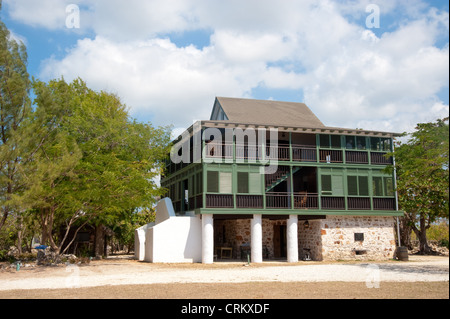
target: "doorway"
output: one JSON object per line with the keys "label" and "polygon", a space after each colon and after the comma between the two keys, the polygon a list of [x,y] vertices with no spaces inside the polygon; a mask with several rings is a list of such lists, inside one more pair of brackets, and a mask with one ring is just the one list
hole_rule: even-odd
{"label": "doorway", "polygon": [[286,258],[287,256],[287,226],[285,225],[274,225],[274,235],[273,239],[274,251],[274,258],[279,259]]}

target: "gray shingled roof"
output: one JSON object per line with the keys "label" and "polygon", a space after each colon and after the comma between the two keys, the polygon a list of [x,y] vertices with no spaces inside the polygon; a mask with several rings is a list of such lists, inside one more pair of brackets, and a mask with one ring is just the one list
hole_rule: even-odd
{"label": "gray shingled roof", "polygon": [[231,122],[245,122],[255,124],[268,124],[282,126],[309,127],[320,128],[325,126],[305,104],[301,103],[275,101],[257,100],[234,98],[217,97],[218,102]]}

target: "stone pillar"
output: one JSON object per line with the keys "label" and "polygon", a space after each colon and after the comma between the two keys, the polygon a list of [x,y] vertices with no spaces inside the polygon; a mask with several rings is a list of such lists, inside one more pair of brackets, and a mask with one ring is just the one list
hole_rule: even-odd
{"label": "stone pillar", "polygon": [[263,260],[262,255],[262,215],[254,215],[251,224],[251,259],[252,263],[262,263]]}
{"label": "stone pillar", "polygon": [[287,261],[290,263],[294,263],[298,262],[299,258],[298,247],[298,216],[296,215],[291,215],[287,222]]}
{"label": "stone pillar", "polygon": [[210,264],[214,263],[214,232],[213,215],[207,214],[202,215],[202,264]]}

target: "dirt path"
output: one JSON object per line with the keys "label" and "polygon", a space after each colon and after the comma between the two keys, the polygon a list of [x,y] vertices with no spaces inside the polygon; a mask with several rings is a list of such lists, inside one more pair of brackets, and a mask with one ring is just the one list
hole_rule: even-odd
{"label": "dirt path", "polygon": [[343,282],[290,282],[286,283],[278,282],[253,282],[249,283],[229,284],[230,283],[213,284],[192,283],[188,284],[162,284],[106,286],[88,288],[36,290],[18,290],[0,291],[0,299],[159,299],[152,305],[160,309],[162,299],[199,300],[210,299],[226,300],[247,299],[255,299],[259,300],[276,299],[290,300],[295,299],[449,299],[449,282],[420,282],[416,283],[404,282],[382,282],[378,288],[367,288],[366,283]]}
{"label": "dirt path", "polygon": [[[340,291],[344,286],[357,293],[359,286],[365,293],[358,294],[361,298],[368,293],[379,295],[401,296],[419,289],[425,297],[436,296],[448,297],[449,261],[448,257],[427,257],[411,256],[409,262],[390,261],[377,263],[361,262],[335,263],[301,262],[296,264],[278,263],[267,263],[245,267],[243,263],[217,263],[213,265],[189,264],[149,264],[126,259],[110,259],[102,261],[95,261],[88,265],[49,267],[23,268],[19,271],[12,269],[0,272],[0,297],[21,296],[25,298],[32,298],[43,294],[42,289],[46,289],[45,295],[51,298],[53,290],[59,296],[65,295],[69,298],[87,298],[92,293],[92,298],[127,297],[120,293],[133,292],[131,298],[159,296],[170,298],[183,298],[201,292],[209,296],[218,295],[213,291],[224,291],[224,285],[228,285],[227,291],[250,291],[245,287],[259,285],[267,285],[260,295],[267,298],[277,298],[288,295],[294,298],[308,298],[297,292],[306,290],[298,288],[286,289],[288,287],[326,287],[327,294],[333,291],[333,287]],[[202,285],[202,290],[191,290],[197,285]],[[240,293],[241,296],[249,296],[249,293]],[[228,297],[222,293],[218,296]],[[258,298],[258,294],[251,297]],[[162,291],[159,287],[165,287]]]}

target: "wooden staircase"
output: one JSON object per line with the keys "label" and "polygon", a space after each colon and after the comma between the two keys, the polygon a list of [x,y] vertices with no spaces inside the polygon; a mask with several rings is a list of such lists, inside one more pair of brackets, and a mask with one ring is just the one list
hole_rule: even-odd
{"label": "wooden staircase", "polygon": [[[289,167],[286,167],[280,166],[275,174],[267,175],[265,177],[265,189],[266,193],[269,192],[278,185],[288,179],[290,174],[290,170]],[[296,167],[292,169],[292,174],[294,174],[302,169],[302,167]]]}

